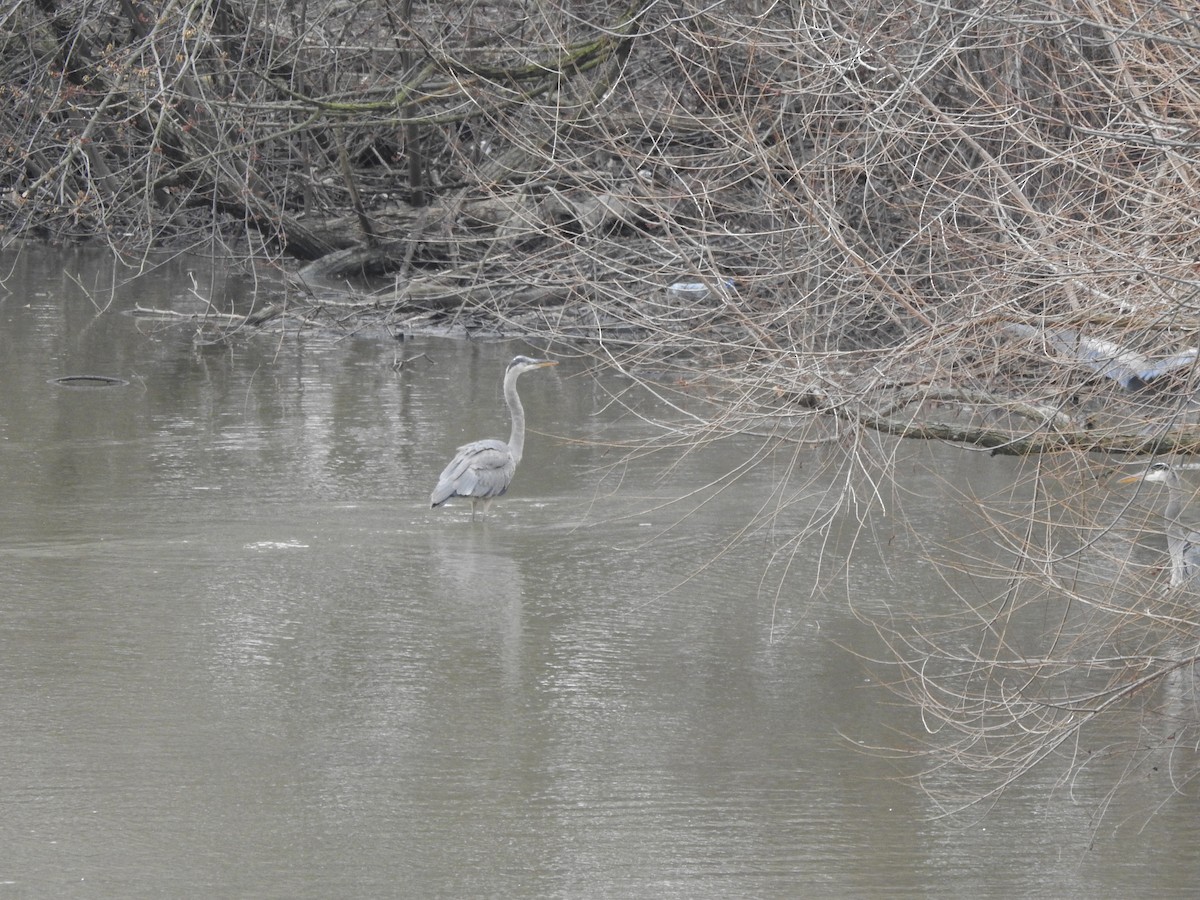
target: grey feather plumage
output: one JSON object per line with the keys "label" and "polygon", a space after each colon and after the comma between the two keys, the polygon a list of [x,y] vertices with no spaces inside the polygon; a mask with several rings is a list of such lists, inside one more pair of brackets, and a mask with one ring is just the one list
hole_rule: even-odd
{"label": "grey feather plumage", "polygon": [[1170,584],[1176,586],[1189,582],[1200,573],[1200,534],[1179,520],[1187,500],[1182,481],[1175,469],[1165,462],[1156,462],[1143,472],[1120,479],[1123,484],[1138,481],[1164,483],[1168,490],[1168,500],[1164,512],[1168,549],[1171,565]]}
{"label": "grey feather plumage", "polygon": [[1086,336],[1071,328],[1039,328],[1021,323],[1008,323],[1004,329],[1012,334],[1040,339],[1059,356],[1077,363],[1103,377],[1113,380],[1126,390],[1136,391],[1146,387],[1162,376],[1186,368],[1196,366],[1200,351],[1196,348],[1189,348],[1172,354],[1162,359],[1152,360],[1135,351],[1107,340]]}
{"label": "grey feather plumage", "polygon": [[487,439],[466,444],[458,448],[454,457],[442,473],[431,497],[431,507],[436,507],[455,496],[488,499],[504,495],[515,473],[516,463],[505,442],[493,439]]}
{"label": "grey feather plumage", "polygon": [[554,361],[517,356],[508,364],[504,379],[504,396],[513,422],[509,442],[492,439],[481,440],[462,445],[442,472],[430,498],[431,507],[438,507],[455,496],[472,500],[472,521],[481,505],[485,516],[491,500],[506,493],[523,454],[525,427],[524,411],[516,387],[517,378],[526,371],[556,365]]}

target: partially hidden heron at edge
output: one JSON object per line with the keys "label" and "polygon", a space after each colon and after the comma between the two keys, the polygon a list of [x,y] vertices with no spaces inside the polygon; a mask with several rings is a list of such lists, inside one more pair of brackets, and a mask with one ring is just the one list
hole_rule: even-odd
{"label": "partially hidden heron at edge", "polygon": [[1185,491],[1179,475],[1171,465],[1162,461],[1154,463],[1142,472],[1119,479],[1119,483],[1131,483],[1139,481],[1164,483],[1168,490],[1168,499],[1165,511],[1167,543],[1171,566],[1170,585],[1177,586],[1189,581],[1200,573],[1200,533],[1181,523],[1179,518],[1186,501]]}
{"label": "partially hidden heron at edge", "polygon": [[485,439],[466,444],[458,448],[453,458],[442,472],[430,498],[431,509],[440,506],[453,497],[469,498],[472,503],[472,522],[481,506],[485,517],[491,500],[506,493],[511,483],[517,466],[522,458],[525,434],[525,415],[516,387],[517,378],[527,371],[557,365],[557,361],[518,356],[509,363],[504,376],[503,391],[511,419],[511,433],[507,443],[496,439]]}

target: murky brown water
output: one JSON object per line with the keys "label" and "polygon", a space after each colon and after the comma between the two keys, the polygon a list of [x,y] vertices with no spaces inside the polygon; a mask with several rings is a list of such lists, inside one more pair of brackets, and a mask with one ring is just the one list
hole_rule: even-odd
{"label": "murky brown water", "polygon": [[[790,526],[827,502],[818,492],[791,504],[773,525],[721,552],[772,495],[780,470],[766,463],[692,514],[660,503],[738,467],[756,440],[726,441],[686,459],[654,457],[609,469],[622,453],[609,445],[651,437],[649,425],[605,401],[620,379],[572,360],[521,380],[531,433],[516,484],[485,525],[471,526],[468,505],[429,511],[426,497],[447,455],[463,440],[508,433],[497,384],[505,361],[525,345],[262,336],[224,346],[194,347],[188,328],[147,323],[119,313],[124,306],[186,304],[191,282],[180,263],[130,284],[102,314],[65,273],[100,287],[111,280],[104,255],[32,250],[9,256],[0,308],[0,792],[0,896],[501,897],[1093,896],[1186,895],[1200,880],[1200,856],[1191,837],[1195,796],[1167,797],[1158,814],[1110,808],[1099,832],[1092,817],[1105,782],[1050,792],[1053,774],[1019,783],[979,820],[947,819],[905,778],[916,766],[854,747],[901,746],[920,721],[873,683],[876,675],[844,646],[874,650],[872,634],[847,606],[936,604],[948,588],[929,567],[889,547],[889,526],[833,528],[830,541],[780,557]],[[943,448],[912,448],[984,490],[1011,477],[1007,464]],[[907,512],[945,535],[959,527],[953,505],[936,498]],[[126,387],[61,387],[50,380],[79,373],[121,377]],[[420,358],[394,373],[396,351]]]}

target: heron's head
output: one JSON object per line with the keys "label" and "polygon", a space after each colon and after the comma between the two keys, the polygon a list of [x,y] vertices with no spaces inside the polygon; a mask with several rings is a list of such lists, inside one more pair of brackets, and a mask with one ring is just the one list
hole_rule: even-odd
{"label": "heron's head", "polygon": [[1155,462],[1142,472],[1121,478],[1118,483],[1125,484],[1139,481],[1152,482],[1165,482],[1169,481],[1173,473],[1170,465],[1164,462]]}
{"label": "heron's head", "polygon": [[506,374],[517,375],[536,369],[558,365],[557,361],[533,358],[525,356],[517,356],[509,363]]}

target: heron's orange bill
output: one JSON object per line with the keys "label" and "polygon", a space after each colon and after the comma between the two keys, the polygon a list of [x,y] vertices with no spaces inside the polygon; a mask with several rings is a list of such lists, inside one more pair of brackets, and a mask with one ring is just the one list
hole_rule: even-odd
{"label": "heron's orange bill", "polygon": [[1118,484],[1126,484],[1135,482],[1141,480],[1144,476],[1141,474],[1135,474],[1118,479]]}
{"label": "heron's orange bill", "polygon": [[559,364],[558,361],[549,360],[541,361],[537,367],[544,367],[555,366]]}

